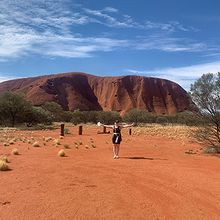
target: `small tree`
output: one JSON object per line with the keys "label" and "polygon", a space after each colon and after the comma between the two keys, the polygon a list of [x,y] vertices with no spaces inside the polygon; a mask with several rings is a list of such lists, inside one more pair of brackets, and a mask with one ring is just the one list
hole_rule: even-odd
{"label": "small tree", "polygon": [[127,122],[144,123],[154,123],[156,119],[156,118],[153,114],[148,112],[148,111],[141,109],[133,109],[131,110],[125,114],[125,115],[123,119],[123,120]]}
{"label": "small tree", "polygon": [[198,136],[200,140],[204,141],[210,144],[217,149],[220,149],[220,73],[215,74],[211,73],[206,73],[208,74],[203,74],[201,78],[200,78],[192,85],[191,86],[190,93],[193,100],[197,105],[200,111],[200,114],[204,121],[207,121],[207,126],[204,126],[200,131]]}
{"label": "small tree", "polygon": [[100,111],[85,111],[83,112],[86,120],[86,122],[95,123],[97,123],[99,121],[98,116],[100,113]]}
{"label": "small tree", "polygon": [[98,114],[97,118],[98,120],[99,121],[106,124],[111,124],[115,122],[117,120],[121,121],[119,120],[121,120],[120,114],[118,112],[114,111],[110,111],[106,112],[102,111],[99,111]]}
{"label": "small tree", "polygon": [[25,121],[30,124],[40,123],[45,124],[52,124],[52,117],[49,111],[46,110],[41,107],[37,107],[33,106],[31,111],[28,115],[27,113],[26,119]]}
{"label": "small tree", "polygon": [[12,127],[14,127],[16,120],[23,121],[27,114],[31,112],[32,106],[30,102],[25,100],[24,94],[20,93],[10,92],[5,92],[0,98],[0,113],[2,118],[7,119],[10,121]]}
{"label": "small tree", "polygon": [[58,103],[54,102],[47,102],[41,107],[44,109],[50,112],[52,116],[54,121],[64,121],[64,111],[62,107]]}
{"label": "small tree", "polygon": [[78,109],[76,111],[75,109],[72,113],[72,115],[71,122],[76,125],[76,124],[85,123],[85,116],[83,112]]}
{"label": "small tree", "polygon": [[202,121],[200,116],[195,112],[188,111],[184,111],[179,113],[174,116],[175,119],[177,124],[184,124],[188,126],[198,126],[203,124],[205,123],[201,123],[204,121]]}

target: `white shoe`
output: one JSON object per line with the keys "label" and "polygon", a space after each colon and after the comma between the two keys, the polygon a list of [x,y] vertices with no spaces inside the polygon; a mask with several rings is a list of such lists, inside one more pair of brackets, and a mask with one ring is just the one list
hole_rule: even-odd
{"label": "white shoe", "polygon": [[116,159],[119,159],[119,156],[116,156]]}
{"label": "white shoe", "polygon": [[114,155],[113,159],[116,159],[117,157],[118,156]]}

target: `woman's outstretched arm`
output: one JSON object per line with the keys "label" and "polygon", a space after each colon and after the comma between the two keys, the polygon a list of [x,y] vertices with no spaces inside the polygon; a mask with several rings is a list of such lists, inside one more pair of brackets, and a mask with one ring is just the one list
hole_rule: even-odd
{"label": "woman's outstretched arm", "polygon": [[102,126],[108,128],[113,128],[113,125],[106,125],[99,122],[97,124],[98,126]]}
{"label": "woman's outstretched arm", "polygon": [[122,128],[126,128],[134,126],[134,123],[130,124],[128,124],[122,125]]}

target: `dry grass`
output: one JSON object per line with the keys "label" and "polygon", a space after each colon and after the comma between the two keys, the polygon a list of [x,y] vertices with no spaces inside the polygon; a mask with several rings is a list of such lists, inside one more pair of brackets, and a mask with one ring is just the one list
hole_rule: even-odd
{"label": "dry grass", "polygon": [[59,139],[55,139],[54,142],[55,145],[61,145],[61,144]]}
{"label": "dry grass", "polygon": [[13,140],[9,140],[9,144],[12,145],[15,143],[15,140],[11,139]]}
{"label": "dry grass", "polygon": [[192,138],[192,133],[198,128],[194,127],[190,127],[182,125],[167,125],[165,126],[157,124],[148,124],[147,126],[143,127],[136,127],[132,128],[132,133],[134,136],[145,135],[168,137],[170,139],[188,139]]}
{"label": "dry grass", "polygon": [[52,137],[46,137],[45,136],[44,141],[48,142],[52,140]]}
{"label": "dry grass", "polygon": [[39,142],[34,142],[32,146],[35,147],[40,147],[40,146]]}
{"label": "dry grass", "polygon": [[19,155],[18,149],[17,148],[13,148],[15,149],[12,149],[12,154],[15,155]]}
{"label": "dry grass", "polygon": [[69,145],[68,144],[64,144],[64,148],[66,149],[70,149]]}
{"label": "dry grass", "polygon": [[0,171],[5,171],[9,170],[9,166],[8,165],[5,161],[1,160],[0,161]]}
{"label": "dry grass", "polygon": [[89,149],[89,146],[87,145],[84,146],[86,147],[84,148]]}
{"label": "dry grass", "polygon": [[96,145],[95,144],[91,144],[92,148],[96,148]]}
{"label": "dry grass", "polygon": [[9,161],[7,157],[8,156],[2,156],[1,155],[0,160],[5,162],[8,163],[9,163]]}
{"label": "dry grass", "polygon": [[63,157],[65,156],[65,154],[64,150],[60,150],[58,153],[58,156]]}

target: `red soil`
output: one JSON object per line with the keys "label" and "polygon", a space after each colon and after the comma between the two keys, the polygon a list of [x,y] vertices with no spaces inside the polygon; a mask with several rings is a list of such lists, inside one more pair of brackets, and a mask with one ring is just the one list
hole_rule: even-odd
{"label": "red soil", "polygon": [[[111,134],[97,134],[97,128],[86,127],[82,136],[77,135],[76,127],[71,129],[71,134],[66,135],[61,141],[61,145],[57,148],[49,141],[46,146],[35,148],[28,143],[18,142],[7,147],[0,146],[0,153],[9,155],[11,171],[5,172],[0,172],[1,183],[0,192],[0,219],[15,220],[34,220],[55,219],[59,220],[76,219],[203,219],[220,219],[220,158],[213,156],[208,156],[201,153],[199,145],[186,140],[171,140],[160,136],[154,137],[148,135],[128,136],[128,129],[123,130],[123,141],[121,147],[121,158],[117,160],[112,159],[111,140]],[[34,137],[36,141],[43,136],[59,137],[59,130],[42,132],[36,131],[32,134],[22,131],[15,132],[16,137],[22,133]],[[59,149],[63,148],[64,143],[68,143],[71,149],[64,149],[67,156],[62,158],[57,156]],[[21,155],[10,155],[11,149],[17,147]],[[76,140],[81,140],[83,144],[77,150],[74,144]],[[186,154],[185,150],[193,149],[198,154]],[[93,138],[96,148],[90,147],[90,138]]]}

